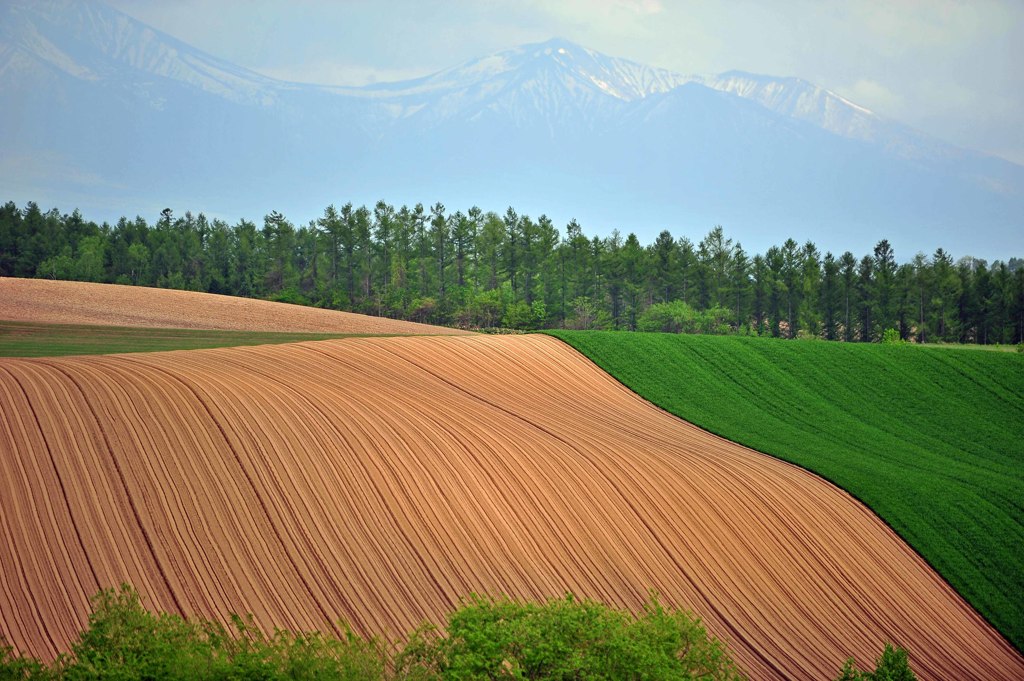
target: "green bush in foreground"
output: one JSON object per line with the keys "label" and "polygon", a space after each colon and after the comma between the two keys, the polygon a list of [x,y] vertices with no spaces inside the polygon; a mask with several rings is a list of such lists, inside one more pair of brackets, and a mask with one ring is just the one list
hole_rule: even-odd
{"label": "green bush in foreground", "polygon": [[94,609],[87,628],[72,647],[72,654],[54,664],[55,677],[69,681],[156,679],[209,680],[258,679],[267,681],[290,679],[369,681],[383,678],[387,659],[385,648],[377,639],[365,640],[349,632],[342,638],[332,638],[316,632],[296,634],[278,629],[270,637],[242,618],[233,616],[232,629],[203,619],[187,620],[178,615],[165,613],[152,614],[143,607],[137,593],[129,586],[124,585],[118,590],[104,590],[94,598]]}
{"label": "green bush in foreground", "polygon": [[0,681],[21,681],[25,680],[40,681],[56,677],[53,673],[37,660],[16,655],[14,651],[10,646],[4,645],[2,636],[0,638]]}
{"label": "green bush in foreground", "polygon": [[578,600],[570,596],[541,603],[526,603],[509,600],[490,600],[476,595],[451,615],[446,637],[437,642],[438,678],[454,681],[467,681],[473,679],[592,679],[704,679],[727,680],[744,678],[732,661],[724,644],[708,635],[700,620],[688,612],[666,609],[654,596],[637,617],[588,600]]}
{"label": "green bush in foreground", "polygon": [[855,659],[849,658],[844,665],[836,681],[916,681],[917,677],[910,668],[907,650],[886,644],[883,652],[876,662],[876,668],[874,672],[860,671],[855,667]]}
{"label": "green bush in foreground", "polygon": [[[367,640],[344,628],[342,637],[277,630],[269,637],[244,618],[234,617],[230,628],[199,618],[188,620],[173,614],[148,612],[131,586],[98,593],[87,627],[68,653],[48,667],[34,659],[18,656],[0,640],[0,681],[200,680],[221,681],[335,680],[344,681],[465,681],[484,679],[573,681],[587,679],[645,681],[701,679],[728,681],[744,679],[724,643],[712,637],[694,614],[665,607],[653,596],[637,616],[571,595],[541,603],[471,596],[450,617],[446,631],[425,625],[411,634],[404,645],[391,647],[375,637]],[[913,681],[905,650],[887,646],[874,673],[860,672],[850,658],[838,676],[839,681]]]}

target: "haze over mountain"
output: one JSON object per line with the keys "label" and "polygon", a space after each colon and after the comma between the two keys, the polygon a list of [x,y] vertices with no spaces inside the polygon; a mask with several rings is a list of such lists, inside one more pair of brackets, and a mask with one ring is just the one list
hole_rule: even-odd
{"label": "haze over mountain", "polygon": [[1024,166],[944,144],[803,80],[734,72],[705,76],[684,75],[600,54],[564,40],[522,46],[471,61],[421,79],[359,87],[329,87],[277,81],[206,54],[102,4],[78,0],[12,1],[0,6],[0,182],[4,198],[69,211],[78,206],[89,220],[114,220],[123,213],[155,219],[164,206],[228,219],[257,219],[276,208],[297,224],[318,217],[329,203],[445,203],[452,211],[475,205],[501,212],[508,204],[533,217],[545,212],[561,225],[575,216],[590,234],[634,231],[647,244],[663,229],[698,240],[716,223],[753,253],[789,238],[814,240],[823,250],[868,252],[879,239],[888,238],[901,259],[942,247],[954,254],[1004,259],[1024,253]]}

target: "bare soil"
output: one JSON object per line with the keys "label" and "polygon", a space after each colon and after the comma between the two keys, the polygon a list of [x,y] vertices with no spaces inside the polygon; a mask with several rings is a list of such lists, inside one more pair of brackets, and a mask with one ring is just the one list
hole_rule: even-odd
{"label": "bare soil", "polygon": [[185,291],[102,284],[34,279],[0,278],[0,319],[25,322],[167,328],[394,335],[439,334],[466,334],[461,330],[371,316],[259,300]]}
{"label": "bare soil", "polygon": [[332,631],[340,618],[364,634],[402,635],[425,620],[439,623],[471,591],[536,599],[572,593],[635,609],[656,589],[665,602],[695,610],[755,679],[833,679],[847,655],[873,661],[887,641],[907,647],[920,679],[1024,679],[1024,659],[883,523],[843,491],[795,467],[710,435],[649,405],[554,338],[538,336],[472,337],[356,338],[286,345],[109,356],[0,360],[0,631],[18,650],[49,658],[66,649],[87,620],[89,597],[101,588],[129,581],[150,607],[225,619],[229,613],[253,613],[260,626]]}

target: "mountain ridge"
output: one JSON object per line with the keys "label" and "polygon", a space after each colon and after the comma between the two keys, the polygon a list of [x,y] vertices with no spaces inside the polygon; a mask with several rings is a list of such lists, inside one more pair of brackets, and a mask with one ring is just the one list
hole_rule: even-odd
{"label": "mountain ridge", "polygon": [[[560,38],[503,50],[417,79],[355,87],[294,83],[266,77],[205,53],[102,4],[76,0],[54,0],[42,3],[8,3],[0,11],[0,84],[5,102],[0,141],[12,154],[0,167],[0,181],[18,198],[100,210],[99,219],[117,219],[113,212],[158,211],[168,201],[232,220],[278,209],[307,220],[337,200],[463,203],[496,210],[512,203],[531,213],[547,212],[596,224],[597,232],[636,231],[650,241],[660,229],[701,233],[718,222],[746,244],[760,248],[771,231],[802,240],[824,233],[824,248],[863,249],[883,237],[905,250],[969,250],[979,242],[959,232],[972,223],[990,224],[986,256],[1008,247],[1005,257],[1024,248],[1019,215],[1024,215],[1024,166],[950,145],[880,116],[820,86],[802,80],[731,71],[716,75],[686,75],[602,54]],[[676,122],[658,118],[658,135],[645,128],[644,117],[673,110]],[[836,236],[854,231],[863,241],[842,246]]]}

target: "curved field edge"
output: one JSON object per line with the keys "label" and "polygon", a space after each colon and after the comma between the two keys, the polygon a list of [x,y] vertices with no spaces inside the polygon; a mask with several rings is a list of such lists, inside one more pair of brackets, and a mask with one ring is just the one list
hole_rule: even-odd
{"label": "curved field edge", "polygon": [[0,320],[0,357],[49,357],[75,355],[111,354],[201,349],[300,342],[364,336],[368,334],[299,333],[132,327],[16,322]]}
{"label": "curved field edge", "polygon": [[874,511],[899,534],[1020,651],[1024,646],[1024,450],[1024,358],[1015,354],[960,352],[948,348],[814,343],[755,338],[559,331],[549,332],[578,350],[631,390],[661,408],[722,437],[801,466],[842,487]]}
{"label": "curved field edge", "polygon": [[10,492],[0,496],[0,565],[0,632],[20,650],[51,658],[64,649],[87,620],[89,595],[108,585],[129,581],[159,610],[223,619],[229,612],[252,613],[261,627],[338,632],[339,619],[361,634],[396,635],[440,618],[468,593],[506,594],[517,599],[544,599],[570,593],[636,611],[654,588],[669,604],[695,610],[754,678],[829,678],[848,655],[870,660],[887,640],[908,648],[921,678],[1024,678],[1024,659],[879,518],[838,488],[794,466],[735,445],[650,406],[566,344],[545,336],[373,338],[183,352],[0,361],[0,475]]}
{"label": "curved field edge", "polygon": [[131,327],[208,329],[270,332],[384,335],[463,335],[471,333],[463,330],[340,311],[255,299],[172,289],[161,289],[111,284],[0,277],[0,319],[19,322],[100,325]]}

